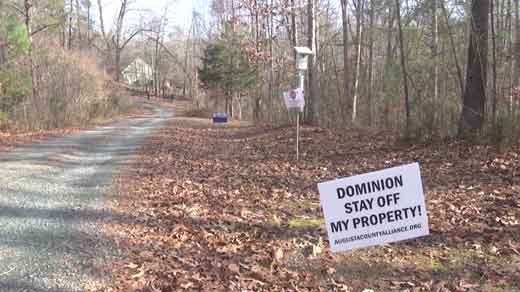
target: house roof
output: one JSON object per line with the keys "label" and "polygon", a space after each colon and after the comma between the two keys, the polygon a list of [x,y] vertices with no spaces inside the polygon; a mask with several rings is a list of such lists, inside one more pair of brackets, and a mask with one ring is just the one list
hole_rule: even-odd
{"label": "house roof", "polygon": [[133,70],[138,66],[142,66],[148,68],[146,69],[152,70],[152,67],[147,63],[143,60],[141,58],[137,57],[122,71],[124,73]]}

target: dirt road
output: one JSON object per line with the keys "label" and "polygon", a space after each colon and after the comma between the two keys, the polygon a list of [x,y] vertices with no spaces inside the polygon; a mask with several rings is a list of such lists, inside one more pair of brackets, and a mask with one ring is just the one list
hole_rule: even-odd
{"label": "dirt road", "polygon": [[148,117],[126,119],[113,124],[18,148],[10,152],[0,154],[0,291],[82,291],[85,284],[102,281],[104,274],[101,269],[107,259],[118,254],[118,244],[103,236],[97,231],[96,222],[103,220],[126,220],[121,216],[109,212],[103,208],[106,197],[103,188],[110,184],[112,175],[131,160],[141,141],[156,128],[173,115],[172,111],[160,108],[152,104],[143,104],[152,110],[153,114]]}

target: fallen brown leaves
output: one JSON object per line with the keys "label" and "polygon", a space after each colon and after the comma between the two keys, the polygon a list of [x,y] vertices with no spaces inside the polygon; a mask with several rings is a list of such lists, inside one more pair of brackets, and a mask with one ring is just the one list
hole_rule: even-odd
{"label": "fallen brown leaves", "polygon": [[31,132],[25,133],[15,134],[0,132],[0,152],[9,150],[17,146],[18,146],[49,138],[57,137],[80,130],[76,127],[70,127],[65,129],[60,129],[41,131]]}
{"label": "fallen brown leaves", "polygon": [[[383,291],[520,291],[520,165],[518,148],[499,154],[484,146],[469,146],[455,141],[430,145],[398,145],[391,135],[350,130],[336,132],[314,128],[304,128],[302,135],[303,160],[298,163],[293,162],[294,132],[292,128],[269,129],[250,127],[216,128],[204,120],[177,119],[147,142],[138,161],[116,181],[119,195],[114,203],[114,210],[130,219],[112,221],[106,226],[107,232],[126,246],[128,253],[125,258],[113,264],[113,283],[110,289],[122,291],[361,291],[366,288]],[[427,200],[432,235],[426,238],[339,254],[331,254],[328,250],[316,186],[319,181],[380,169],[414,161],[420,162]]]}

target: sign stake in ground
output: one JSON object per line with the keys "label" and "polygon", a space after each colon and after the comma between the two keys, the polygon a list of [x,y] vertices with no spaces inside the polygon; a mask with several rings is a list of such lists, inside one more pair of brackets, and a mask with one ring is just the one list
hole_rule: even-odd
{"label": "sign stake in ground", "polygon": [[296,55],[296,67],[298,71],[299,79],[299,84],[298,88],[294,89],[288,91],[283,94],[285,104],[289,112],[294,109],[296,110],[296,160],[299,161],[299,142],[300,120],[300,112],[303,112],[305,104],[304,93],[304,85],[305,71],[307,70],[308,56],[314,54],[309,48],[305,47],[295,47]]}
{"label": "sign stake in ground", "polygon": [[299,161],[299,135],[300,117],[300,111],[297,111],[297,119],[296,140],[296,160]]}
{"label": "sign stake in ground", "polygon": [[325,182],[318,184],[321,204],[324,212],[326,226],[332,251],[336,252],[377,245],[425,236],[429,234],[428,222],[419,165],[418,163],[406,165],[341,179]]}

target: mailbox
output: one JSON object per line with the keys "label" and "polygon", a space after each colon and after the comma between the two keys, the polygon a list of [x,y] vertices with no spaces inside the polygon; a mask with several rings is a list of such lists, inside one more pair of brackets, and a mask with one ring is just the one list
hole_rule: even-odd
{"label": "mailbox", "polygon": [[228,121],[228,117],[227,113],[223,112],[214,112],[212,116],[213,120],[213,123],[227,123]]}

